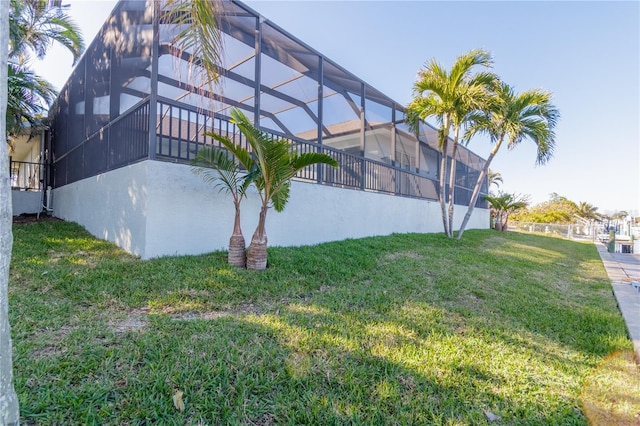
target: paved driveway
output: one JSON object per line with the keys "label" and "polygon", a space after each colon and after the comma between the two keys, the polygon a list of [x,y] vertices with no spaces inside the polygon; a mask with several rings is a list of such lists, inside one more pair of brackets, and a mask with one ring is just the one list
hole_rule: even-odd
{"label": "paved driveway", "polygon": [[626,322],[630,337],[633,342],[636,353],[636,357],[640,358],[640,254],[632,254],[608,253],[604,244],[595,243],[607,273],[612,282],[613,291],[617,301],[620,310]]}

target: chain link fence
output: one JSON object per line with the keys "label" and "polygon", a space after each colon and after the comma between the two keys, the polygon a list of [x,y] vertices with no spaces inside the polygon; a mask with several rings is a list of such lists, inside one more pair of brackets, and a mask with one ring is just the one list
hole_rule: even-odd
{"label": "chain link fence", "polygon": [[616,231],[615,244],[612,249],[616,252],[623,253],[640,253],[640,227],[622,223],[610,224],[608,227],[602,224],[554,224],[510,221],[508,226],[509,230],[524,232],[557,237],[568,239],[599,242],[605,244],[609,243],[610,238],[609,231]]}
{"label": "chain link fence", "polygon": [[555,224],[541,223],[525,222],[509,221],[509,229],[524,232],[535,233],[571,239],[591,240],[594,241],[604,238],[608,238],[608,234],[604,225],[596,224],[591,225],[575,224]]}

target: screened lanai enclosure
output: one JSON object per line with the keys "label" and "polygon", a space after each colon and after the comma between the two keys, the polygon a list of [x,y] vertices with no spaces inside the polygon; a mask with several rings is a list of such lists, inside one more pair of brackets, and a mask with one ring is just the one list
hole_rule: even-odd
{"label": "screened lanai enclosure", "polygon": [[[171,44],[180,29],[164,22],[159,1],[120,1],[70,76],[51,112],[52,179],[56,214],[83,223],[92,233],[111,240],[144,257],[183,252],[200,252],[223,247],[225,240],[198,248],[159,248],[163,238],[173,239],[164,226],[175,228],[176,221],[194,219],[207,210],[206,203],[229,204],[222,196],[210,191],[191,194],[193,198],[177,207],[172,204],[171,185],[185,198],[198,184],[188,165],[202,146],[219,144],[204,132],[217,132],[246,147],[246,141],[229,119],[231,108],[240,108],[262,131],[290,140],[299,152],[323,152],[338,160],[339,168],[316,164],[301,171],[296,178],[295,191],[309,193],[299,197],[309,206],[320,201],[330,205],[333,193],[344,216],[319,213],[316,207],[308,207],[321,217],[306,217],[298,211],[285,214],[281,228],[292,230],[294,221],[312,220],[320,228],[318,241],[273,236],[283,244],[313,243],[332,239],[406,231],[438,231],[442,225],[438,213],[419,219],[434,222],[413,227],[407,223],[413,219],[380,215],[380,209],[407,211],[406,203],[415,203],[416,215],[426,216],[416,201],[437,200],[439,159],[436,130],[425,124],[417,138],[403,121],[405,108],[238,1],[219,1],[222,53],[218,81],[213,87],[202,80],[197,58]],[[461,146],[457,154],[455,204],[466,207],[484,160]],[[366,216],[372,231],[326,233],[334,221],[359,221]],[[488,227],[488,209],[480,196],[476,223],[471,227]],[[215,210],[218,217],[206,217],[209,222],[223,219],[224,210]],[[164,205],[160,212],[150,210],[156,203]],[[186,228],[180,236],[188,239],[191,231]],[[376,215],[388,224],[374,224]],[[221,228],[222,237],[227,237],[227,229]],[[481,191],[487,193],[486,182]]]}

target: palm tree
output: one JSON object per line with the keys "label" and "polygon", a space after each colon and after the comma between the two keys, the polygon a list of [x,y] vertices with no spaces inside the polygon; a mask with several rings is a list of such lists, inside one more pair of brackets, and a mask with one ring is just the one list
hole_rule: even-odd
{"label": "palm tree", "polygon": [[585,221],[598,220],[601,218],[601,214],[597,213],[598,208],[586,202],[579,202],[577,206],[576,215]]}
{"label": "palm tree", "polygon": [[552,157],[555,144],[555,136],[554,129],[559,118],[559,112],[551,101],[552,96],[549,92],[537,89],[531,90],[516,94],[510,86],[501,82],[496,88],[494,101],[486,111],[474,114],[470,119],[473,123],[467,135],[468,139],[476,133],[485,133],[489,135],[494,146],[487,159],[474,187],[468,209],[457,236],[460,239],[471,216],[483,181],[488,172],[490,164],[505,140],[509,149],[513,149],[526,139],[530,139],[537,145],[537,153],[536,164],[545,164]]}
{"label": "palm tree", "polygon": [[27,69],[22,69],[17,67],[13,64],[9,64],[7,72],[8,100],[6,114],[6,132],[10,137],[15,136],[25,130],[25,123],[29,125],[29,128],[32,132],[38,129],[40,122],[40,118],[45,114],[47,107],[53,99],[55,95],[55,89],[46,81]]}
{"label": "palm tree", "polygon": [[[200,78],[199,86],[207,85],[211,88],[218,80],[218,67],[221,62],[222,40],[219,28],[218,18],[220,7],[218,0],[167,0],[164,7],[164,13],[161,19],[163,23],[175,25],[178,31],[173,40],[173,46],[177,49],[179,54],[186,51],[190,52],[190,77]],[[192,72],[196,66],[204,72]]]}
{"label": "palm tree", "polygon": [[495,197],[489,196],[484,196],[484,199],[488,201],[495,213],[494,229],[504,231],[507,229],[508,219],[510,214],[520,209],[528,207],[528,197],[524,196],[508,194],[501,194]]}
{"label": "palm tree", "polygon": [[492,185],[495,185],[497,189],[503,182],[503,178],[499,172],[494,172],[490,169],[488,169],[488,185],[490,189]]}
{"label": "palm tree", "polygon": [[236,147],[230,150],[247,171],[258,190],[261,201],[261,207],[258,224],[253,236],[247,252],[247,269],[263,270],[267,267],[267,236],[265,227],[268,209],[272,207],[278,212],[282,212],[288,201],[290,193],[291,180],[297,172],[312,164],[325,164],[337,167],[338,163],[328,155],[319,153],[307,153],[299,154],[294,151],[291,143],[287,140],[275,138],[271,135],[256,128],[240,110],[234,108],[231,112],[231,122],[237,125],[246,138],[251,148],[252,154],[248,157],[245,151]]}
{"label": "palm tree", "polygon": [[[438,134],[438,143],[441,156],[439,179],[439,198],[445,235],[452,237],[453,208],[455,176],[455,161],[460,134],[471,113],[486,108],[490,98],[490,89],[498,79],[494,74],[486,72],[471,74],[475,66],[492,67],[493,57],[483,50],[473,50],[458,57],[449,72],[433,59],[428,61],[424,68],[420,70],[413,88],[414,98],[407,108],[407,121],[414,131],[418,132],[419,123],[430,117],[435,117],[439,125]],[[452,143],[449,178],[448,213],[445,205],[446,189],[446,164],[450,133],[452,137]]]}
{"label": "palm tree", "polygon": [[235,215],[233,232],[230,238],[228,254],[228,264],[244,268],[246,264],[245,240],[242,232],[240,218],[240,206],[243,199],[246,195],[246,191],[251,183],[251,176],[242,172],[240,165],[228,151],[237,152],[241,150],[246,151],[242,154],[248,163],[253,163],[249,152],[233,144],[229,139],[216,134],[207,132],[205,134],[221,142],[229,151],[214,147],[205,147],[199,150],[192,164],[194,173],[201,175],[206,182],[214,183],[219,190],[227,192],[232,195],[235,211]]}
{"label": "palm tree", "polygon": [[52,0],[10,0],[9,22],[8,79],[8,102],[6,114],[6,131],[12,136],[24,130],[24,125],[28,124],[31,131],[37,130],[36,125],[56,95],[52,85],[28,69],[28,61],[32,53],[38,58],[44,57],[49,46],[55,42],[64,46],[72,53],[75,63],[84,50],[84,42],[79,29],[66,13],[67,6],[62,6],[60,1]]}
{"label": "palm tree", "polygon": [[10,46],[9,57],[16,59],[21,63],[28,59],[31,53],[35,53],[36,57],[43,58],[52,42],[56,42],[67,48],[73,55],[75,63],[84,51],[84,41],[80,30],[70,18],[66,11],[69,5],[62,5],[60,0],[10,0],[10,22],[9,26],[10,36]]}
{"label": "palm tree", "polygon": [[614,219],[624,219],[629,216],[629,213],[627,211],[621,210],[623,211],[618,211],[614,213],[611,217]]}

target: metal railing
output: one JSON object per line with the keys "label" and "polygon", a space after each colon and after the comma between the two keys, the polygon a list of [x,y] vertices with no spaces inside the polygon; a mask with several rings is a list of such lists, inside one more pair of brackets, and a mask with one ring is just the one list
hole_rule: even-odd
{"label": "metal railing", "polygon": [[12,189],[37,191],[42,190],[42,182],[44,166],[42,163],[32,162],[15,161],[10,157],[10,177]]}
{"label": "metal railing", "polygon": [[[223,117],[208,111],[158,96],[155,135],[155,152],[149,152],[149,118],[152,113],[148,99],[144,99],[129,111],[91,135],[80,144],[54,159],[54,186],[57,187],[149,158],[158,160],[190,164],[203,146],[220,146],[220,143],[205,133],[215,133],[226,137],[238,145],[250,151],[251,147],[237,126]],[[438,200],[439,186],[437,180],[403,164],[391,162],[386,163],[306,140],[296,139],[272,132],[266,132],[274,137],[288,139],[299,153],[314,152],[327,154],[336,160],[340,166],[335,168],[322,164],[312,165],[302,170],[295,176],[296,180],[338,187],[431,200]],[[456,186],[456,204],[468,204],[471,190]],[[486,208],[480,196],[476,206]]]}
{"label": "metal railing", "polygon": [[[337,168],[321,164],[310,166],[302,170],[295,176],[295,180],[310,182],[332,186],[434,200],[438,198],[437,181],[413,171],[407,170],[406,166],[395,166],[356,155],[331,147],[304,140],[297,140],[272,132],[266,132],[271,136],[290,140],[295,145],[295,149],[300,153],[314,152],[328,154],[340,164]],[[220,143],[204,133],[216,133],[249,150],[250,146],[235,124],[208,112],[186,105],[178,105],[169,99],[159,98],[158,103],[156,135],[156,158],[167,161],[188,163],[196,156],[199,149],[206,145],[219,147]]]}
{"label": "metal railing", "polygon": [[88,137],[77,146],[53,159],[54,186],[58,187],[139,161],[148,157],[149,136],[149,99],[144,99],[125,114],[120,116]]}

